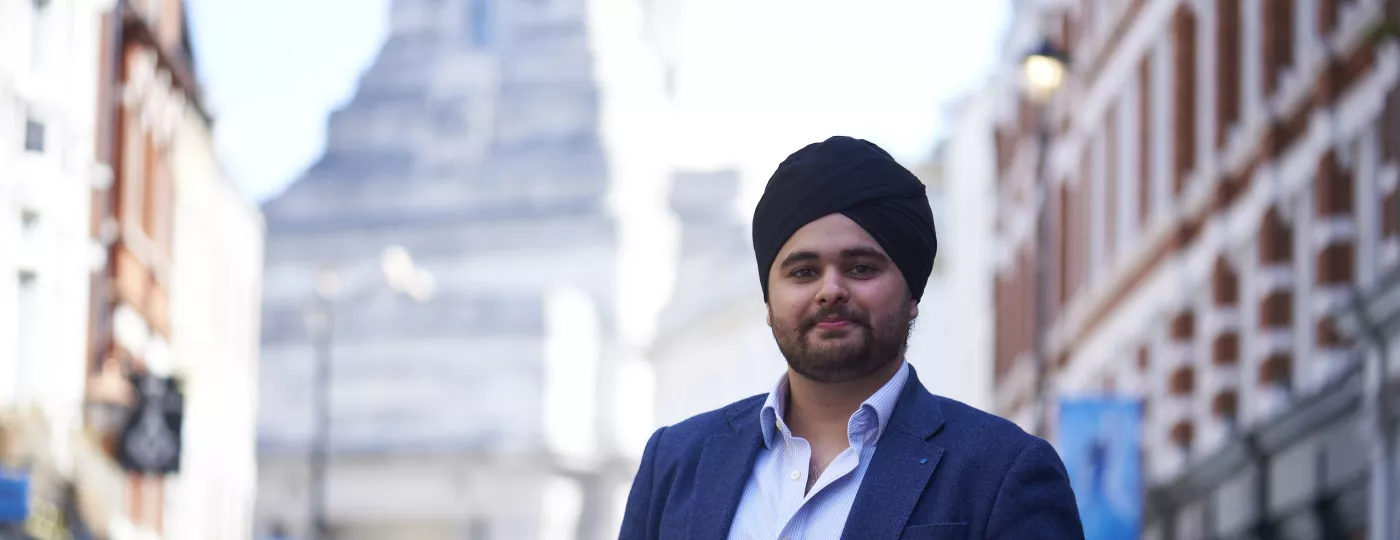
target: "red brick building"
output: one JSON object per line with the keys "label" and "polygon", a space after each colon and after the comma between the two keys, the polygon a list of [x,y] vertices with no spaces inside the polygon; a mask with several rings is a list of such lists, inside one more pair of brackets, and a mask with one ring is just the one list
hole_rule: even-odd
{"label": "red brick building", "polygon": [[[1356,348],[1331,326],[1332,314],[1346,306],[1353,288],[1364,290],[1400,262],[1400,89],[1400,39],[1385,30],[1386,3],[1376,0],[1068,0],[1019,3],[1012,41],[1025,49],[1038,37],[1049,37],[1071,56],[1069,78],[1044,109],[1050,130],[1044,173],[1037,170],[1036,110],[1011,83],[1004,85],[997,135],[998,163],[995,390],[998,413],[1032,427],[1037,396],[1035,295],[1037,255],[1045,257],[1048,316],[1044,329],[1048,396],[1104,392],[1141,396],[1145,404],[1144,457],[1149,483],[1166,485],[1322,392],[1342,383],[1356,368]],[[1195,538],[1226,536],[1236,520],[1266,520],[1261,512],[1231,512],[1229,503],[1217,501],[1192,511],[1188,504],[1156,519],[1173,523],[1165,537]],[[1048,242],[1037,244],[1035,182],[1047,181]],[[1344,449],[1337,449],[1334,476],[1347,468]],[[1045,437],[1054,437],[1053,404]]]}
{"label": "red brick building", "polygon": [[[111,183],[93,192],[92,236],[105,250],[107,264],[93,275],[88,400],[90,404],[131,406],[135,393],[125,377],[170,362],[170,280],[174,200],[171,143],[188,107],[200,108],[182,0],[131,0],[115,2],[104,24],[98,112],[98,156],[111,167]],[[159,534],[163,527],[164,477],[123,472],[126,484],[115,492],[116,507],[107,509],[125,515],[136,528]],[[117,420],[90,413],[88,422],[114,460],[120,429]]]}

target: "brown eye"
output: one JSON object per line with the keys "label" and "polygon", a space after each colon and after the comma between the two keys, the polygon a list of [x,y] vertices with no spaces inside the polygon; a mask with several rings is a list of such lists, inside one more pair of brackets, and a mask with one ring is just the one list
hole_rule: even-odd
{"label": "brown eye", "polygon": [[865,264],[859,264],[852,267],[849,272],[853,275],[857,275],[857,276],[870,274],[875,272],[875,268],[873,266]]}
{"label": "brown eye", "polygon": [[793,270],[790,274],[790,277],[801,279],[805,279],[812,278],[816,276],[814,269],[804,267]]}

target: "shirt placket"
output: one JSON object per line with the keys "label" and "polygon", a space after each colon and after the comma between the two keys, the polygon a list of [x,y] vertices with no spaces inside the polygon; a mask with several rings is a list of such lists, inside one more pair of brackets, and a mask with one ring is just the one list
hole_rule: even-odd
{"label": "shirt placket", "polygon": [[801,514],[807,501],[805,492],[810,460],[810,446],[805,440],[793,437],[780,423],[779,428],[783,435],[781,491],[782,495],[780,505],[783,517],[779,526],[780,539],[792,539],[799,538],[801,534]]}

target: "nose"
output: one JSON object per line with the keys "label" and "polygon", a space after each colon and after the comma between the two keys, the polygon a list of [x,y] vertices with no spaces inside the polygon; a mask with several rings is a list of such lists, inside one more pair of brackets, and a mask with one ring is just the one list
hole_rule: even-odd
{"label": "nose", "polygon": [[816,300],[819,305],[825,306],[838,304],[846,301],[849,297],[849,292],[840,272],[828,272],[824,277],[817,295]]}

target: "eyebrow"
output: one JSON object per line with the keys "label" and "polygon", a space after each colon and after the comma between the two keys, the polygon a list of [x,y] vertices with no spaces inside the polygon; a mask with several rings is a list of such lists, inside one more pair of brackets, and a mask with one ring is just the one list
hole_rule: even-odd
{"label": "eyebrow", "polygon": [[[888,256],[880,250],[869,246],[861,246],[844,249],[839,253],[842,259],[861,258],[872,258],[884,261],[888,261]],[[807,262],[819,260],[820,256],[817,252],[809,250],[802,250],[793,252],[783,259],[780,268],[785,268],[801,262]]]}

